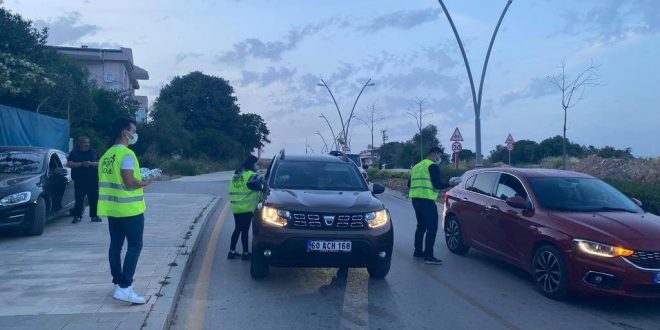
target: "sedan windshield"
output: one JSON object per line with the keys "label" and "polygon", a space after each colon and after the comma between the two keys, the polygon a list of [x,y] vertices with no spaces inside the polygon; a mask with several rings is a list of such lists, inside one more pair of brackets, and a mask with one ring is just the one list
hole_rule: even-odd
{"label": "sedan windshield", "polygon": [[630,212],[635,213],[644,212],[632,200],[608,184],[598,179],[586,178],[533,178],[529,180],[531,186],[543,208],[551,210],[573,212]]}
{"label": "sedan windshield", "polygon": [[43,167],[43,163],[44,155],[33,152],[0,152],[0,173],[19,174],[39,174]]}
{"label": "sedan windshield", "polygon": [[271,188],[288,189],[323,190],[350,191],[366,191],[368,189],[356,167],[351,164],[334,162],[330,163],[310,161],[284,161],[279,164],[271,180]]}

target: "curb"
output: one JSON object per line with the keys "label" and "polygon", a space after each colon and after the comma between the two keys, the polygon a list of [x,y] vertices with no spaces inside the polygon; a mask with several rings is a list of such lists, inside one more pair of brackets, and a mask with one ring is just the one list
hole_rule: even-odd
{"label": "curb", "polygon": [[156,297],[156,301],[147,315],[141,329],[152,330],[158,330],[169,329],[171,319],[174,313],[179,296],[183,288],[189,268],[192,262],[192,256],[199,244],[200,238],[211,216],[215,214],[223,198],[221,197],[215,197],[202,211],[194,220],[191,225],[192,228],[182,242],[185,247],[180,248],[173,262],[177,263],[177,266],[170,266],[170,270],[167,275],[163,277],[163,281],[168,283],[162,283],[160,290]]}

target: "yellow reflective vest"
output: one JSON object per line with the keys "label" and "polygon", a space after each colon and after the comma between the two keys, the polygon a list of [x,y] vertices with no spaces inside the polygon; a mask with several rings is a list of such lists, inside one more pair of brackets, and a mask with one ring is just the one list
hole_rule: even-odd
{"label": "yellow reflective vest", "polygon": [[142,214],[146,211],[143,189],[125,186],[121,174],[121,165],[125,157],[131,155],[134,159],[134,176],[137,180],[141,180],[140,168],[137,157],[132,150],[127,147],[122,145],[112,147],[100,158],[98,171],[99,173],[99,195],[97,213],[100,216],[115,217],[130,217]]}
{"label": "yellow reflective vest", "polygon": [[254,171],[248,170],[244,172],[236,174],[232,179],[230,185],[230,197],[232,212],[236,214],[253,212],[256,208],[259,201],[259,192],[250,190],[247,186],[247,184],[251,177],[256,174]]}
{"label": "yellow reflective vest", "polygon": [[429,167],[435,163],[429,159],[425,159],[415,165],[411,171],[410,180],[409,198],[417,198],[428,199],[436,201],[440,192],[433,187],[429,170]]}

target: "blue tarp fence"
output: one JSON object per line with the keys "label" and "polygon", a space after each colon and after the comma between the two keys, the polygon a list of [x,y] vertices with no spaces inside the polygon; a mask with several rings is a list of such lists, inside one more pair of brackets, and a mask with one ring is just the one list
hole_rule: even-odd
{"label": "blue tarp fence", "polygon": [[69,123],[67,120],[55,118],[29,111],[27,111],[8,106],[0,105],[0,145],[5,146],[24,146],[43,147],[57,149],[67,152],[69,151]]}

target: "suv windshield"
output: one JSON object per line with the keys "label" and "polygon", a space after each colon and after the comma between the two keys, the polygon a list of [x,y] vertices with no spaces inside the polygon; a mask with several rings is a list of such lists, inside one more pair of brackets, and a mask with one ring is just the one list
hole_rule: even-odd
{"label": "suv windshield", "polygon": [[632,200],[611,186],[601,180],[588,178],[531,178],[529,182],[539,201],[542,207],[546,209],[561,211],[578,212],[631,212],[636,213],[643,212]]}
{"label": "suv windshield", "polygon": [[348,163],[340,162],[297,161],[296,161],[282,161],[277,166],[270,182],[272,188],[281,189],[331,190],[346,191],[366,191],[368,189],[356,167]]}
{"label": "suv windshield", "polygon": [[33,152],[0,152],[0,173],[23,174],[39,174],[43,167],[43,161],[44,157],[42,154]]}

